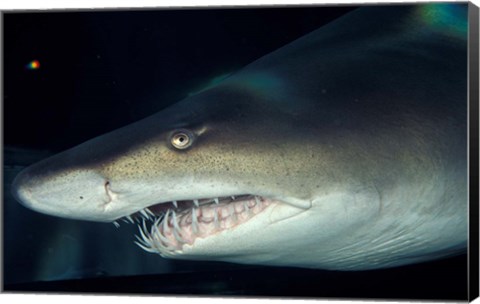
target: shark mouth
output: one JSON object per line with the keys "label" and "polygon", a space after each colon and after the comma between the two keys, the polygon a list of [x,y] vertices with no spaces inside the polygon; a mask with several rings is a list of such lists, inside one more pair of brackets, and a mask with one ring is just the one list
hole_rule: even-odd
{"label": "shark mouth", "polygon": [[[125,217],[122,221],[133,223],[138,222],[139,235],[136,235],[136,244],[147,252],[157,253],[164,257],[174,253],[179,253],[185,244],[192,245],[197,238],[205,238],[235,227],[248,221],[276,201],[255,195],[241,195],[239,196],[222,197],[210,199],[196,199],[189,201],[174,201],[167,203],[162,203],[148,207],[134,214]],[[118,221],[112,223],[118,228]]]}

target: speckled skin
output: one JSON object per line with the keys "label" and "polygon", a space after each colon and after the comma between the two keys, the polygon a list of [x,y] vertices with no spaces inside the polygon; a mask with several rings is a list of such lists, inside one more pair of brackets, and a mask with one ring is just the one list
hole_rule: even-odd
{"label": "speckled skin", "polygon": [[[460,29],[452,32],[444,22],[430,23],[421,18],[420,6],[390,6],[360,9],[256,61],[214,87],[190,97],[161,112],[136,123],[94,139],[33,166],[19,176],[14,185],[18,199],[32,209],[65,217],[104,221],[111,221],[157,203],[178,200],[242,194],[254,194],[282,201],[286,205],[268,209],[265,213],[231,231],[200,240],[171,257],[221,260],[237,262],[335,269],[364,269],[394,266],[436,258],[462,251],[467,241],[467,134],[466,130],[467,80],[466,34],[460,31],[467,12],[456,12],[457,19],[447,19]],[[178,150],[170,144],[171,133],[183,128],[194,134],[194,142],[188,149]],[[105,197],[104,184],[108,180],[111,191],[110,197]]]}

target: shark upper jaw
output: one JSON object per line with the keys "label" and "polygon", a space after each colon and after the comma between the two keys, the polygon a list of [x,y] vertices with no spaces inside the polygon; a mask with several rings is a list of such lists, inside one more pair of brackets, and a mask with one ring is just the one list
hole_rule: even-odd
{"label": "shark upper jaw", "polygon": [[[187,252],[183,249],[194,253],[196,242],[207,238],[218,237],[240,227],[249,225],[256,221],[255,226],[270,225],[285,219],[291,218],[308,210],[311,206],[309,202],[288,198],[282,200],[269,198],[264,196],[246,194],[248,195],[235,195],[205,199],[199,199],[165,202],[149,206],[134,213],[123,217],[112,222],[116,227],[120,227],[119,220],[128,223],[137,223],[139,231],[135,243],[145,251],[159,254],[164,257],[171,257]],[[262,213],[270,209],[267,217],[262,217]]]}

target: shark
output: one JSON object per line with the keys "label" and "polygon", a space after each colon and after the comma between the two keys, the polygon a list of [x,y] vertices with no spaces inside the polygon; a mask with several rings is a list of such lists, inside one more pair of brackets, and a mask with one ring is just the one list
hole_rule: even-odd
{"label": "shark", "polygon": [[255,61],[217,83],[186,98],[147,118],[92,139],[26,168],[14,180],[12,191],[19,202],[32,210],[59,217],[112,223],[129,222],[139,225],[136,244],[146,251],[166,258],[222,261],[235,263],[354,271],[393,267],[437,259],[465,252],[468,238],[467,151],[467,4],[435,4],[372,6],[357,9]]}

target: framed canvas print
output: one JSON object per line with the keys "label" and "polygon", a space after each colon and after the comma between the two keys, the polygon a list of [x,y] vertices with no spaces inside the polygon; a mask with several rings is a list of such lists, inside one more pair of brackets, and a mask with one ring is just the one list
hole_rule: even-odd
{"label": "framed canvas print", "polygon": [[427,2],[361,5],[308,5],[22,11],[3,11],[3,228],[3,292],[17,292],[156,295],[364,299],[472,300],[478,293],[478,7],[468,2]]}

